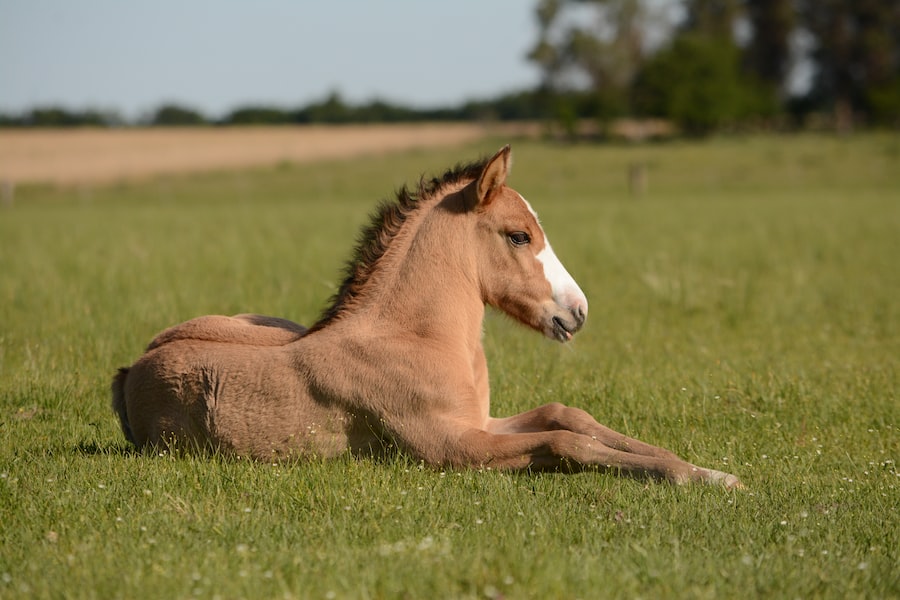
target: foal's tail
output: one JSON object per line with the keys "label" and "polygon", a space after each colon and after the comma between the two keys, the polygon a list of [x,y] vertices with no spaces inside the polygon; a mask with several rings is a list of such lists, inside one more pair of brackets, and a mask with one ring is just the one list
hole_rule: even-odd
{"label": "foal's tail", "polygon": [[129,370],[128,368],[120,368],[114,378],[112,385],[112,408],[117,414],[119,418],[122,430],[127,440],[135,445],[135,440],[128,420],[125,399],[125,391],[124,386]]}

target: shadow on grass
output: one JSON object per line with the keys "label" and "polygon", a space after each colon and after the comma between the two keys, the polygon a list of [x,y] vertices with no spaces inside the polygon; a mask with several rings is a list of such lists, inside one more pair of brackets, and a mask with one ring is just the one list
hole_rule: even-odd
{"label": "shadow on grass", "polygon": [[72,449],[72,453],[79,456],[120,456],[127,457],[136,455],[140,453],[134,446],[127,442],[108,444],[101,444],[96,441],[84,441],[79,443]]}

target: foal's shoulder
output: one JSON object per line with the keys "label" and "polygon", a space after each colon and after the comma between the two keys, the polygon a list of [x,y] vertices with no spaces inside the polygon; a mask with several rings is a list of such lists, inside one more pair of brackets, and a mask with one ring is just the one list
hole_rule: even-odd
{"label": "foal's shoulder", "polygon": [[261,346],[279,346],[294,342],[306,333],[307,328],[286,319],[253,314],[241,314],[236,316],[210,315],[195,318],[169,328],[157,335],[147,347],[147,351],[172,342],[182,340],[190,340]]}

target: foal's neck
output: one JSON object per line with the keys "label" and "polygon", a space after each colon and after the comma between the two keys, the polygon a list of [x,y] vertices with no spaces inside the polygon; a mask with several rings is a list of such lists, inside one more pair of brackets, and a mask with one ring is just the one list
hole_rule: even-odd
{"label": "foal's neck", "polygon": [[473,353],[479,346],[484,309],[477,278],[475,257],[470,237],[474,232],[472,215],[464,210],[464,199],[459,192],[445,195],[410,218],[391,245],[373,276],[372,294],[367,297],[367,313],[374,319],[400,331],[443,344],[462,344]]}

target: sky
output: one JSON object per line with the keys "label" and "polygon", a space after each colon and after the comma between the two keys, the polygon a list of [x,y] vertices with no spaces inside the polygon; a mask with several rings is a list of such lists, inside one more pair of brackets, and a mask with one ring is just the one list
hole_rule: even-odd
{"label": "sky", "polygon": [[524,58],[537,37],[534,0],[306,0],[0,0],[0,112],[19,113],[37,106],[60,106],[73,110],[115,110],[126,118],[138,118],[171,101],[215,117],[242,106],[257,104],[294,108],[323,99],[335,90],[349,104],[379,99],[418,108],[454,106],[471,99],[483,99],[536,86],[540,72]]}

